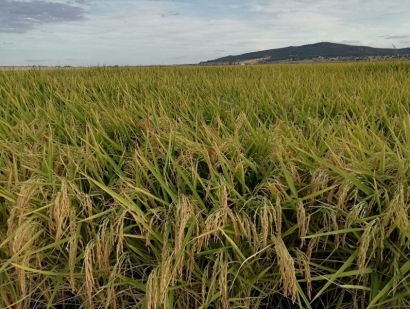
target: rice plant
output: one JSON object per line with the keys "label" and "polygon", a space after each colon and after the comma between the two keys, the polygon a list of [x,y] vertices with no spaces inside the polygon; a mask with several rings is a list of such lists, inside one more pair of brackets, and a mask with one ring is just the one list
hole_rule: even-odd
{"label": "rice plant", "polygon": [[0,308],[144,308],[148,309],[223,308],[408,308],[410,304],[410,63],[396,61],[383,63],[155,68],[99,68],[43,71],[39,70],[0,72]]}

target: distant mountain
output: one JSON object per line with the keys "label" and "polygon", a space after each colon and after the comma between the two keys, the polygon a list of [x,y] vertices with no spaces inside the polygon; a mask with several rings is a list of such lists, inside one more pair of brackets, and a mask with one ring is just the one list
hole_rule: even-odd
{"label": "distant mountain", "polygon": [[200,63],[202,64],[232,63],[249,62],[247,63],[258,62],[263,62],[265,63],[281,61],[297,61],[314,59],[319,57],[328,58],[344,58],[367,57],[377,57],[403,55],[410,56],[410,48],[395,49],[391,48],[374,48],[366,46],[354,46],[350,45],[325,42],[318,43],[299,46],[294,46],[247,53],[240,55],[232,55],[204,62]]}

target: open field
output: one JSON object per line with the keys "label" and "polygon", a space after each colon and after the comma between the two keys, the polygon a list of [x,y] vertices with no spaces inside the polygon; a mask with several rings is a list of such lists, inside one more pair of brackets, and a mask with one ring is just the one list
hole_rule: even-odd
{"label": "open field", "polygon": [[385,62],[379,63],[113,69],[103,68],[68,70],[0,72],[0,308],[106,308],[359,308],[410,308],[410,62]]}
{"label": "open field", "polygon": [[55,69],[54,67],[42,66],[32,67],[34,66],[0,66],[0,71],[26,71],[35,69],[40,70],[48,70]]}

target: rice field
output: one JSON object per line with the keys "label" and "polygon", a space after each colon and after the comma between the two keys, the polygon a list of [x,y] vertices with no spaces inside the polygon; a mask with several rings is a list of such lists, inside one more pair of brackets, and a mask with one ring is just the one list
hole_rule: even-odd
{"label": "rice field", "polygon": [[143,308],[149,309],[222,308],[358,308],[410,308],[410,62],[395,62],[367,63],[205,67],[103,68],[67,70],[37,70],[0,72],[0,308]]}

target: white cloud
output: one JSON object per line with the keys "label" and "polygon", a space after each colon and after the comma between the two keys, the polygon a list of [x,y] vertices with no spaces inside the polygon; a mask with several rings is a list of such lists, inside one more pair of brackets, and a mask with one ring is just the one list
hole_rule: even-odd
{"label": "white cloud", "polygon": [[[42,61],[45,53],[51,55],[46,59],[53,64],[61,63],[60,55],[64,55],[64,59],[68,58],[83,59],[78,65],[115,64],[190,63],[194,63],[214,57],[214,50],[221,49],[238,53],[249,51],[264,44],[265,38],[259,36],[257,29],[239,20],[225,18],[213,19],[192,16],[189,5],[179,3],[140,1],[124,10],[122,6],[110,6],[97,18],[90,17],[86,21],[40,27],[36,30],[30,32],[31,39],[20,40],[14,47],[14,51],[32,50],[27,58],[32,61],[36,59],[35,54]],[[33,50],[30,46],[40,41],[44,43]],[[9,56],[15,56],[15,52],[10,52]],[[168,14],[168,12],[174,12],[180,15]]]}
{"label": "white cloud", "polygon": [[0,33],[24,33],[41,24],[65,22],[76,20],[82,20],[84,12],[82,8],[75,5],[70,5],[66,3],[61,3],[45,1],[16,1],[0,0]]}
{"label": "white cloud", "polygon": [[[313,3],[300,0],[292,0],[280,3],[272,0],[244,2],[188,1],[107,0],[98,2],[77,0],[71,5],[80,5],[85,11],[84,20],[65,23],[41,25],[25,34],[2,33],[2,41],[14,43],[0,45],[1,64],[26,64],[25,60],[44,60],[42,64],[94,65],[99,64],[152,64],[193,63],[226,55],[323,41],[348,42],[379,47],[391,47],[392,43],[399,47],[408,45],[403,38],[408,35],[410,15],[403,0],[398,0],[393,4],[380,1],[346,0],[348,1],[322,0]],[[389,35],[392,40],[385,40]]]}
{"label": "white cloud", "polygon": [[409,30],[404,25],[409,23],[410,17],[410,13],[407,0],[384,1],[376,0],[370,0],[366,1],[360,0],[318,0],[314,1],[294,0],[282,2],[270,0],[263,1],[253,1],[251,5],[253,11],[266,15],[272,14],[273,23],[277,26],[286,28],[286,32],[297,32],[308,37],[316,36],[316,41],[321,41],[325,40],[334,41],[361,41],[366,44],[383,47],[391,44],[376,38],[382,33],[390,32],[397,36],[409,35]]}

